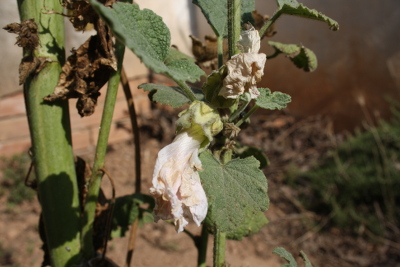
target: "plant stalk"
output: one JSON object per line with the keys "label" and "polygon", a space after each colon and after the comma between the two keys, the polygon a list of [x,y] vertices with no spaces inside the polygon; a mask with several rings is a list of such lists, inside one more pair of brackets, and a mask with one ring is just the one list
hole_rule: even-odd
{"label": "plant stalk", "polygon": [[194,94],[192,90],[190,88],[185,82],[173,79],[177,84],[184,92],[186,95],[191,101],[192,102],[196,100],[197,100],[197,99]]}
{"label": "plant stalk", "polygon": [[254,107],[239,120],[239,121],[234,125],[238,127],[250,117],[259,107],[258,105],[254,105]]}
{"label": "plant stalk", "polygon": [[225,260],[226,240],[226,233],[219,231],[221,230],[215,229],[214,240],[214,249],[213,266],[216,267],[221,267],[225,266]]}
{"label": "plant stalk", "polygon": [[115,50],[117,61],[117,71],[112,74],[109,80],[105,102],[102,117],[96,149],[94,165],[93,164],[92,176],[90,177],[82,222],[83,223],[81,241],[83,247],[83,251],[85,259],[89,259],[93,257],[95,253],[93,243],[93,226],[95,217],[96,205],[98,198],[103,172],[102,170],[104,166],[109,134],[112,123],[112,119],[121,75],[122,63],[124,55],[125,47],[120,41],[117,41],[115,45]]}
{"label": "plant stalk", "polygon": [[203,224],[202,228],[201,235],[198,240],[198,242],[196,245],[196,246],[198,250],[198,267],[206,267],[206,260],[207,254],[208,240],[209,234],[207,229]]}
{"label": "plant stalk", "polygon": [[264,35],[264,34],[272,25],[282,14],[280,11],[281,10],[277,10],[273,15],[267,22],[259,31],[259,35],[260,37]]}
{"label": "plant stalk", "polygon": [[[52,103],[44,102],[43,97],[52,93],[58,82],[61,66],[65,61],[64,40],[64,17],[54,14],[43,14],[41,10],[45,8],[61,13],[63,9],[58,0],[19,0],[18,3],[21,20],[34,19],[38,26],[38,32],[40,44],[32,55],[39,58],[45,58],[48,62],[39,73],[31,75],[24,84],[24,94],[32,144],[33,158],[38,185],[38,196],[41,204],[47,245],[51,259],[51,266],[56,267],[70,266],[78,263],[81,258],[79,237],[80,229],[80,222],[79,213],[80,207],[78,190],[72,146],[68,101],[62,100]],[[30,54],[30,51],[24,51],[24,55]]]}
{"label": "plant stalk", "polygon": [[240,52],[238,48],[237,47],[237,42],[239,41],[241,32],[241,0],[228,0],[227,2],[228,18],[228,43],[229,55],[229,59],[236,54]]}

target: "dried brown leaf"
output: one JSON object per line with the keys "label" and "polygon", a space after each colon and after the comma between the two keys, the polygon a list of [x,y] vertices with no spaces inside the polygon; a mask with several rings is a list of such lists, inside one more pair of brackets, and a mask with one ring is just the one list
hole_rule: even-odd
{"label": "dried brown leaf", "polygon": [[[63,0],[61,3],[63,7],[65,7],[68,11],[68,15],[70,22],[74,25],[75,30],[80,31],[87,30],[89,24],[96,24],[99,18],[98,14],[95,11],[90,4],[89,0]],[[113,6],[111,5],[117,1],[115,0],[102,0],[98,2],[100,2],[107,6]]]}
{"label": "dried brown leaf", "polygon": [[217,38],[212,36],[206,35],[205,38],[205,44],[197,38],[191,35],[190,36],[191,40],[192,38],[192,52],[197,61],[196,63],[202,67],[210,68],[212,69],[216,69],[217,67],[217,55],[218,57],[217,50]]}
{"label": "dried brown leaf", "polygon": [[19,66],[19,83],[20,85],[24,84],[29,75],[33,74],[38,73],[43,69],[46,64],[46,63],[51,62],[51,60],[47,58],[41,57],[35,57],[30,55],[23,58]]}
{"label": "dried brown leaf", "polygon": [[14,33],[18,35],[17,38],[16,44],[19,46],[31,51],[35,49],[39,44],[38,29],[38,27],[34,20],[35,19],[27,19],[29,20],[25,20],[20,23],[13,23],[6,25],[6,26],[2,28],[11,33]]}
{"label": "dried brown leaf", "polygon": [[54,93],[44,98],[46,101],[54,101],[58,99],[74,98],[78,98],[77,105],[78,113],[82,116],[90,116],[94,112],[98,97],[100,93],[99,91],[108,80],[111,72],[116,69],[116,60],[114,54],[110,29],[99,19],[96,23],[98,34],[90,37],[87,41],[76,50],[73,50],[63,67],[60,75],[58,84],[54,91]]}

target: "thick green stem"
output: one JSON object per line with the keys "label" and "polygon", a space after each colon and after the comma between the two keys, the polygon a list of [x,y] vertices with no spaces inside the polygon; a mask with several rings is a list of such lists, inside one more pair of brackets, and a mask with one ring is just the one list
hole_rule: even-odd
{"label": "thick green stem", "polygon": [[100,128],[96,149],[95,159],[92,172],[92,175],[89,182],[87,195],[84,210],[82,233],[82,241],[83,251],[85,259],[89,259],[94,256],[93,237],[93,225],[95,217],[96,204],[98,198],[103,171],[101,170],[104,166],[105,159],[109,135],[112,123],[112,120],[120,79],[125,46],[120,42],[118,40],[115,46],[117,61],[117,71],[112,74],[109,80]]}
{"label": "thick green stem", "polygon": [[214,251],[213,266],[216,267],[221,267],[225,266],[225,260],[226,240],[226,233],[219,231],[221,230],[215,229],[214,242]]}
{"label": "thick green stem", "polygon": [[237,47],[237,42],[239,41],[241,32],[241,0],[229,0],[227,1],[228,17],[228,41],[229,55],[229,59],[236,54],[240,52],[238,48]]}
{"label": "thick green stem", "polygon": [[206,267],[206,258],[207,254],[208,240],[209,234],[207,228],[203,225],[201,233],[201,236],[199,237],[197,246],[198,252],[198,267]]}
{"label": "thick green stem", "polygon": [[264,35],[264,34],[272,25],[282,14],[280,11],[281,10],[277,10],[273,15],[267,22],[259,31],[259,33],[260,37]]}
{"label": "thick green stem", "polygon": [[[18,2],[21,20],[34,19],[38,26],[40,44],[32,55],[36,57],[45,58],[50,62],[37,74],[31,75],[24,85],[24,93],[32,143],[32,149],[36,175],[38,182],[38,194],[41,205],[47,245],[51,258],[51,266],[56,267],[70,266],[79,262],[80,258],[80,246],[79,237],[80,229],[78,189],[73,156],[68,101],[64,100],[53,103],[44,102],[42,98],[52,93],[57,84],[59,75],[61,71],[61,64],[65,61],[64,42],[64,17],[54,14],[42,14],[41,9],[53,10],[61,13],[63,9],[58,0],[19,0]],[[24,54],[31,53],[24,50]]]}
{"label": "thick green stem", "polygon": [[244,115],[246,116],[241,117],[243,118],[239,120],[235,125],[235,126],[239,127],[242,123],[246,121],[248,117],[249,118],[259,107],[260,106],[255,105],[254,106],[249,112]]}

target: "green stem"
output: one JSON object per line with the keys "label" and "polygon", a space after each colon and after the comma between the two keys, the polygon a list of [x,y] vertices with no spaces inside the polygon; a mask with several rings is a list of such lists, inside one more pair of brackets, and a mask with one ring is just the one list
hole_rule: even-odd
{"label": "green stem", "polygon": [[239,127],[242,123],[246,121],[246,119],[250,117],[259,107],[258,105],[254,105],[254,107],[247,113],[246,114],[246,115],[242,117],[243,118],[239,120],[235,125],[235,126]]}
{"label": "green stem", "polygon": [[[40,45],[32,54],[36,57],[41,57],[50,60],[40,72],[29,77],[24,86],[24,94],[32,143],[32,149],[36,175],[38,182],[38,196],[41,204],[47,244],[51,259],[51,266],[56,267],[70,266],[78,263],[81,258],[79,236],[80,231],[79,206],[78,190],[73,153],[72,146],[68,101],[62,100],[50,104],[43,101],[43,97],[52,93],[58,82],[61,66],[65,59],[64,44],[64,18],[60,15],[40,13],[44,7],[61,13],[63,9],[58,0],[44,0],[28,1],[19,0],[18,2],[21,20],[34,19],[38,26]],[[28,50],[23,54],[31,54]]]}
{"label": "green stem", "polygon": [[198,250],[198,267],[206,267],[206,258],[207,254],[208,238],[209,234],[207,229],[203,224],[202,228],[201,235],[198,240],[198,244],[196,246]]}
{"label": "green stem", "polygon": [[259,31],[259,35],[260,37],[264,35],[264,34],[272,25],[282,14],[280,11],[281,10],[277,10],[273,15],[267,22]]}
{"label": "green stem", "polygon": [[223,63],[223,52],[224,54],[223,47],[223,42],[224,38],[220,36],[218,36],[217,39],[218,62],[218,69],[222,67]]}
{"label": "green stem", "polygon": [[191,101],[192,102],[196,100],[197,100],[197,99],[194,94],[193,92],[188,85],[184,82],[179,80],[173,79],[184,92],[186,95]]}
{"label": "green stem", "polygon": [[219,231],[221,230],[215,229],[214,242],[214,250],[213,267],[221,267],[225,266],[225,259],[226,241],[226,233]]}
{"label": "green stem", "polygon": [[251,97],[250,93],[246,92],[240,97],[241,102],[241,106],[236,110],[234,112],[230,117],[229,120],[229,122],[233,122],[245,109],[251,101],[252,100]]}
{"label": "green stem", "polygon": [[271,59],[276,57],[280,54],[282,53],[277,49],[275,49],[275,51],[272,55],[268,55],[266,58],[268,59],[266,60]]}
{"label": "green stem", "polygon": [[236,54],[240,52],[237,47],[237,42],[239,41],[241,32],[241,0],[228,0],[227,4],[228,14],[228,41],[229,55],[229,59]]}
{"label": "green stem", "polygon": [[99,133],[96,149],[95,159],[91,176],[89,182],[87,195],[84,210],[82,233],[81,239],[85,259],[89,259],[94,256],[93,237],[93,226],[95,215],[96,205],[100,188],[101,180],[103,173],[102,169],[104,165],[109,135],[112,123],[112,119],[117,95],[118,87],[120,80],[122,64],[125,47],[120,41],[117,41],[115,47],[115,51],[117,59],[117,71],[112,74],[109,80],[107,91]]}

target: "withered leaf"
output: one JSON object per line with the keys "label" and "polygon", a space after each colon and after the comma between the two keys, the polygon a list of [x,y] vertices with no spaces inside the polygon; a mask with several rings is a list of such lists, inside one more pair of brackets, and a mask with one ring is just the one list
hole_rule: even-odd
{"label": "withered leaf", "polygon": [[111,72],[116,69],[116,60],[112,48],[112,43],[110,31],[103,23],[103,27],[99,30],[97,35],[92,36],[82,45],[78,49],[73,51],[62,68],[58,84],[55,89],[54,93],[44,98],[46,101],[54,101],[58,99],[74,98],[78,98],[77,105],[78,113],[82,116],[90,116],[94,112],[98,97],[100,93],[99,91],[108,80]]}
{"label": "withered leaf", "polygon": [[[256,11],[252,11],[252,16],[254,20],[254,25],[255,29],[259,31],[262,27],[266,24],[270,17],[268,15],[264,15],[264,16],[260,14],[255,10]],[[268,30],[262,35],[264,36],[260,36],[262,40],[265,37],[270,37],[274,36],[277,32],[275,30],[275,23],[268,28]]]}
{"label": "withered leaf", "polygon": [[[89,24],[95,24],[99,18],[98,14],[94,10],[90,4],[89,0],[64,0],[60,2],[68,11],[68,15],[70,22],[74,25],[75,30],[80,31],[86,30]],[[113,6],[111,5],[117,1],[115,0],[100,0],[99,2],[103,3],[106,6]]]}
{"label": "withered leaf", "polygon": [[29,75],[40,72],[48,62],[51,62],[51,60],[47,58],[43,57],[37,57],[30,55],[23,58],[19,66],[19,85],[20,85],[24,84]]}
{"label": "withered leaf", "polygon": [[214,71],[217,67],[218,58],[217,60],[218,53],[217,44],[217,38],[213,36],[206,35],[205,38],[205,44],[204,44],[197,38],[191,35],[189,36],[192,40],[192,52],[197,61],[196,63],[202,67],[209,68],[213,69]]}
{"label": "withered leaf", "polygon": [[19,46],[31,51],[35,49],[39,44],[38,29],[38,27],[34,20],[35,19],[27,19],[29,20],[25,20],[20,23],[13,23],[6,25],[6,26],[2,28],[11,33],[14,33],[18,35],[17,38],[16,44]]}

